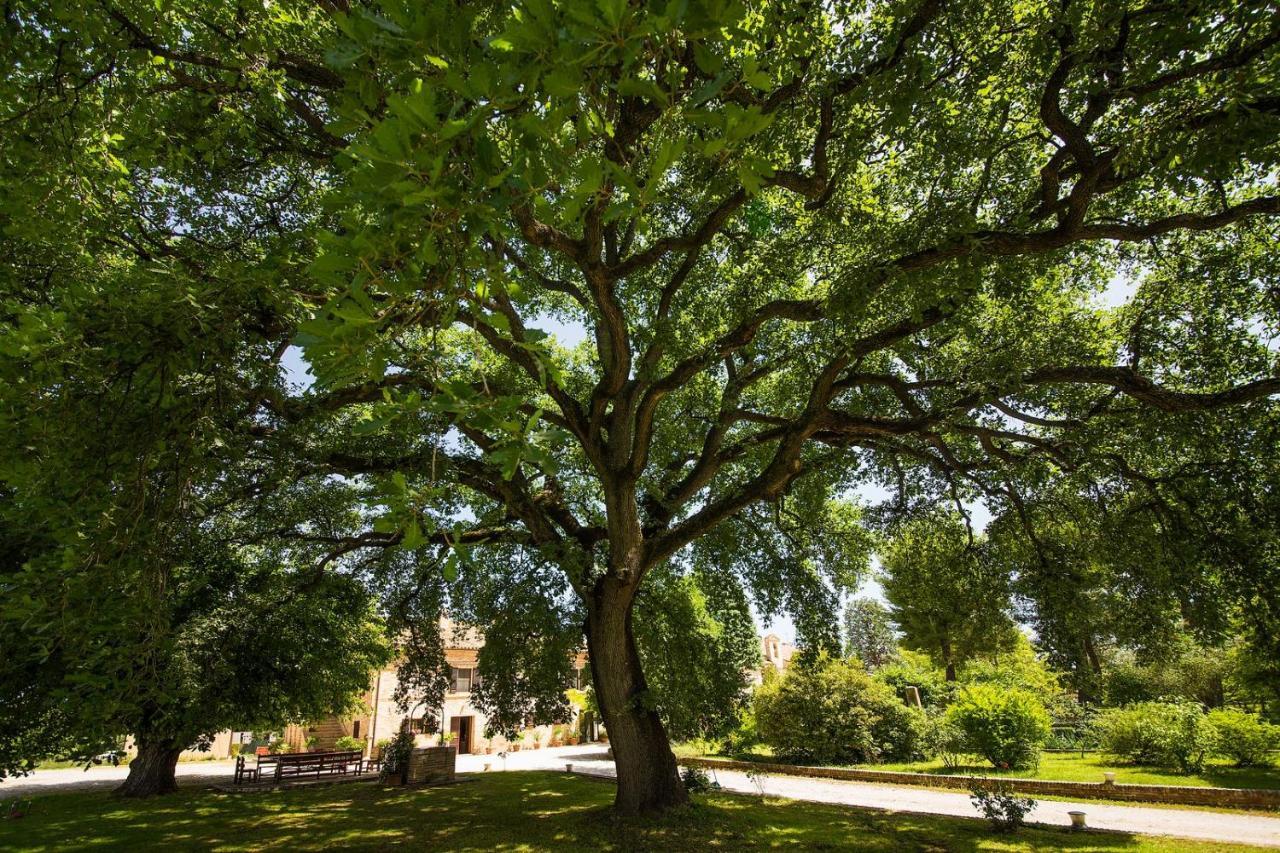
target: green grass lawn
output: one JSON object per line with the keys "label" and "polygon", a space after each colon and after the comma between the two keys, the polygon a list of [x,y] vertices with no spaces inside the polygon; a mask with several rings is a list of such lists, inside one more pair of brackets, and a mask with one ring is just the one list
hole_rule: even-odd
{"label": "green grass lawn", "polygon": [[664,850],[720,850],[1013,851],[1236,851],[1254,848],[1107,833],[1073,834],[1066,830],[1025,829],[1012,836],[992,835],[984,822],[755,798],[727,794],[699,795],[692,807],[657,821],[620,821],[611,816],[612,784],[562,774],[513,772],[486,774],[438,788],[387,788],[365,782],[264,793],[224,794],[194,789],[148,801],[122,801],[100,792],[47,795],[36,800],[31,816],[14,821],[0,820],[0,851],[104,850],[215,850],[224,851],[345,849],[378,850],[404,843],[417,850],[481,851]]}
{"label": "green grass lawn", "polygon": [[1101,753],[1077,754],[1045,753],[1036,771],[999,771],[989,765],[974,765],[951,769],[945,768],[940,761],[877,765],[872,769],[901,770],[928,773],[972,773],[986,775],[1007,775],[1028,778],[1088,782],[1102,782],[1104,771],[1115,771],[1117,783],[1211,787],[1280,789],[1280,772],[1275,768],[1237,768],[1226,762],[1210,762],[1199,774],[1183,774],[1169,769],[1137,766],[1121,763]]}
{"label": "green grass lawn", "polygon": [[[939,760],[855,766],[863,769],[940,774],[968,774],[990,776],[1008,776],[1060,781],[1103,782],[1105,771],[1115,771],[1117,783],[1237,788],[1280,789],[1280,769],[1275,767],[1255,768],[1237,768],[1224,761],[1211,761],[1199,774],[1184,774],[1169,769],[1126,764],[1102,753],[1045,753],[1037,770],[998,770],[987,763],[948,768]],[[745,760],[776,761],[769,750],[764,749],[745,756],[707,755],[711,757]],[[680,746],[675,750],[680,757],[701,755],[689,746]]]}

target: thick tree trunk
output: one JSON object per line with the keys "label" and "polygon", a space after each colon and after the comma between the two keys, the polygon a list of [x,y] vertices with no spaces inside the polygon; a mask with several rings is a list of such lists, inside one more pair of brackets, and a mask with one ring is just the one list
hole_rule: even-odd
{"label": "thick tree trunk", "polygon": [[631,618],[634,590],[610,576],[602,580],[588,604],[587,636],[589,656],[598,702],[614,755],[617,775],[616,809],[620,814],[633,815],[660,812],[686,803],[688,798],[664,727],[657,713],[649,706],[647,688],[632,631]]}
{"label": "thick tree trunk", "polygon": [[115,792],[118,796],[133,797],[147,797],[174,792],[177,788],[175,774],[178,757],[184,747],[180,744],[176,745],[172,739],[140,737],[137,743],[137,754],[129,765],[129,774],[125,781]]}

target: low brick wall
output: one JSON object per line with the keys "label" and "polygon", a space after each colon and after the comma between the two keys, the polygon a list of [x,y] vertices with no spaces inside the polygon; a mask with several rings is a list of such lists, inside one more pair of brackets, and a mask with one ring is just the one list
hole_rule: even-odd
{"label": "low brick wall", "polygon": [[699,758],[685,758],[678,761],[683,765],[713,769],[749,770],[753,768],[767,773],[917,786],[968,790],[974,781],[992,782],[1003,781],[1012,785],[1020,793],[1050,796],[1222,807],[1280,809],[1280,791],[1274,790],[1131,784],[1088,783],[1000,777],[986,777],[930,774],[846,768],[817,767]]}
{"label": "low brick wall", "polygon": [[406,782],[410,784],[453,780],[455,775],[456,750],[450,745],[414,749],[409,760]]}

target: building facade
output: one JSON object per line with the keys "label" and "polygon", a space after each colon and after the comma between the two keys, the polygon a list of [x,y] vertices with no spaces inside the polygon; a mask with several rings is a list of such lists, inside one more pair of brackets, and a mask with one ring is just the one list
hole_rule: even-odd
{"label": "building facade", "polygon": [[[446,732],[461,754],[495,753],[515,749],[534,749],[566,741],[577,735],[577,709],[574,718],[563,724],[530,726],[513,739],[486,733],[488,717],[471,702],[473,689],[478,686],[482,677],[478,667],[478,654],[485,640],[477,630],[442,620],[441,627],[446,662],[450,669],[450,682],[440,706],[421,704],[405,710],[400,708],[394,698],[399,678],[395,661],[372,676],[369,690],[362,699],[366,712],[346,718],[332,717],[304,725],[290,726],[283,735],[293,748],[301,748],[314,737],[313,750],[331,749],[339,737],[348,736],[365,741],[367,752],[404,729],[413,732],[419,746],[439,744]],[[585,653],[579,653],[574,662],[574,684],[580,687],[589,682]]]}
{"label": "building facade", "polygon": [[[482,676],[478,666],[478,654],[484,642],[481,632],[442,619],[441,628],[446,661],[450,669],[450,683],[440,706],[417,705],[406,710],[400,708],[394,698],[398,681],[398,666],[395,661],[372,675],[368,690],[363,697],[364,712],[344,717],[330,717],[304,724],[289,725],[282,736],[292,749],[332,750],[339,738],[352,737],[364,742],[367,755],[377,751],[378,745],[404,730],[412,731],[419,746],[440,744],[442,733],[448,733],[460,753],[495,753],[517,749],[533,749],[569,741],[579,734],[578,710],[574,709],[574,718],[564,724],[530,726],[513,739],[486,733],[488,718],[470,699]],[[748,675],[752,685],[762,684],[766,670],[784,673],[797,649],[772,633],[761,638],[761,667]],[[215,736],[208,756],[225,757],[236,747],[252,743],[252,732],[222,732]],[[581,689],[589,685],[591,677],[585,653],[579,653],[574,662],[574,686]]]}

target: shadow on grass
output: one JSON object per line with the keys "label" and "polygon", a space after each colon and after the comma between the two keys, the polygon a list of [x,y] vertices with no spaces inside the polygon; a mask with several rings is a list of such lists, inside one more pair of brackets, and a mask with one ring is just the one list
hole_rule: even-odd
{"label": "shadow on grass", "polygon": [[462,851],[507,850],[844,850],[890,851],[1067,850],[1107,851],[1205,849],[1193,844],[1168,846],[1168,841],[1107,834],[1082,836],[1054,830],[1025,830],[1013,836],[992,836],[984,823],[923,815],[880,812],[810,803],[771,801],[720,793],[698,797],[691,806],[659,819],[621,820],[610,812],[613,785],[571,776],[542,772],[490,773],[438,788],[395,788],[363,784],[251,794],[188,791],[148,801],[123,801],[97,792],[45,796],[37,799],[30,817],[0,823],[0,849],[30,851],[77,849],[145,851],[150,850],[375,850],[403,844],[415,849]]}

